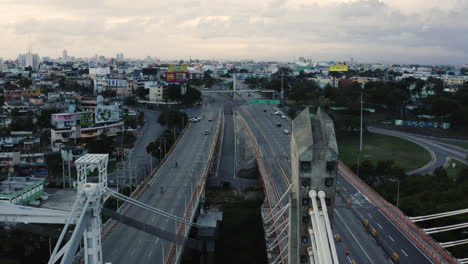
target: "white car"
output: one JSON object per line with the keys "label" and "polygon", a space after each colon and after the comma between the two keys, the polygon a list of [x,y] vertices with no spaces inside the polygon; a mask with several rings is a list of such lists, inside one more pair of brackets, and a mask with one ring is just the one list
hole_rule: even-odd
{"label": "white car", "polygon": [[284,119],[287,117],[283,114],[282,116],[281,114],[281,118]]}
{"label": "white car", "polygon": [[273,114],[278,115],[282,115],[284,114],[280,111],[277,111]]}
{"label": "white car", "polygon": [[189,121],[192,122],[198,122],[198,119],[196,118],[190,118]]}
{"label": "white car", "polygon": [[284,129],[283,131],[285,134],[289,134],[289,130],[288,129]]}
{"label": "white car", "polygon": [[197,121],[199,121],[203,119],[201,118],[203,117],[199,116],[197,117]]}

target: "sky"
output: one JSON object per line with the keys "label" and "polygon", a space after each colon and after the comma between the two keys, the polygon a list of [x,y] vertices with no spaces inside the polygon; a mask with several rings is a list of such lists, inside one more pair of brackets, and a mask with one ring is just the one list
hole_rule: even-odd
{"label": "sky", "polygon": [[30,44],[34,53],[55,58],[59,58],[65,48],[70,56],[90,57],[96,54],[112,57],[121,52],[124,56],[133,58],[150,56],[165,59],[246,59],[291,61],[301,56],[315,61],[324,60],[349,60],[352,56],[356,61],[367,62],[438,64],[468,64],[468,0],[234,0],[230,1],[218,0],[78,0],[0,0],[0,58],[16,58],[18,54],[26,52]]}

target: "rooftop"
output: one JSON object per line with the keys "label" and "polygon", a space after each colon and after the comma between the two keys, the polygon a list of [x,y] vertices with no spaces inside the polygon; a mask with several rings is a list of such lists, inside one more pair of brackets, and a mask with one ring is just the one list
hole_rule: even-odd
{"label": "rooftop", "polygon": [[10,180],[5,180],[1,182],[0,183],[0,197],[12,196],[14,194],[25,189],[26,188],[35,186],[44,182],[44,178],[22,177],[11,177]]}

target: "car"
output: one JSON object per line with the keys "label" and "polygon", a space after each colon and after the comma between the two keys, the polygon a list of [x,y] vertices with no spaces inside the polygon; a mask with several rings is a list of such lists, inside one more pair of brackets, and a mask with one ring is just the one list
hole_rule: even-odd
{"label": "car", "polygon": [[196,118],[190,118],[189,121],[192,122],[198,122],[198,119]]}
{"label": "car", "polygon": [[278,127],[281,127],[282,126],[281,123],[276,123],[277,128]]}
{"label": "car", "polygon": [[203,134],[206,135],[210,134],[209,133],[208,129],[207,131],[206,129]]}
{"label": "car", "polygon": [[289,134],[289,130],[288,129],[284,129],[283,131],[285,134]]}
{"label": "car", "polygon": [[282,112],[281,111],[277,111],[273,114],[278,115],[282,115]]}
{"label": "car", "polygon": [[281,114],[281,118],[284,119],[287,117],[283,114],[282,116]]}
{"label": "car", "polygon": [[266,108],[265,110],[264,108],[263,112],[267,112]]}
{"label": "car", "polygon": [[210,118],[209,117],[208,121],[212,121],[214,119]]}
{"label": "car", "polygon": [[197,121],[199,121],[203,119],[201,118],[203,117],[199,116],[197,117]]}

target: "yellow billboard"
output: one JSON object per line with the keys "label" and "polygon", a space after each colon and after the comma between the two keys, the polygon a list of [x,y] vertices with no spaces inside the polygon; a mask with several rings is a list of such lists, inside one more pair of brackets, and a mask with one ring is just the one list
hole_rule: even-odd
{"label": "yellow billboard", "polygon": [[168,67],[168,72],[188,72],[188,68],[187,64],[183,64],[179,65],[170,64]]}
{"label": "yellow billboard", "polygon": [[329,71],[341,72],[342,71],[348,71],[348,65],[344,64],[333,64],[329,65]]}

